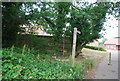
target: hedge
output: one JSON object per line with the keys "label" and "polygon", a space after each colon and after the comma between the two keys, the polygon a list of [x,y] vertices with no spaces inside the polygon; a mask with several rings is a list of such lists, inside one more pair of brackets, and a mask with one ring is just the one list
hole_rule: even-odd
{"label": "hedge", "polygon": [[86,45],[85,48],[89,48],[90,49],[102,51],[107,51],[105,49],[101,47],[91,46]]}

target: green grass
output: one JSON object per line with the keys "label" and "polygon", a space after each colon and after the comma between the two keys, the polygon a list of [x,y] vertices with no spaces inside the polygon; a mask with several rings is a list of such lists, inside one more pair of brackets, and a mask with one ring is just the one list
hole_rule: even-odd
{"label": "green grass", "polygon": [[86,48],[83,48],[82,52],[84,53],[82,54],[93,54],[102,55],[106,55],[107,53],[107,52],[95,50],[90,49]]}
{"label": "green grass", "polygon": [[[99,63],[102,59],[108,55],[108,52],[95,50],[90,49],[86,48],[82,48],[84,49],[82,51],[83,55],[85,55],[87,59],[92,59],[97,62],[96,63],[96,64],[100,64]],[[83,58],[83,60],[84,60],[84,59]]]}

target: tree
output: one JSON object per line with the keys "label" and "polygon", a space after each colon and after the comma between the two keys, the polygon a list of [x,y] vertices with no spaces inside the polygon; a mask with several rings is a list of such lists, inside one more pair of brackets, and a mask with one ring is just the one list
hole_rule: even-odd
{"label": "tree", "polygon": [[[17,35],[17,33],[23,31],[21,32],[26,32],[24,31],[26,30],[19,26],[26,25],[30,25],[31,23],[35,23],[35,24],[44,26],[45,27],[44,29],[48,32],[54,34],[55,37],[53,38],[57,40],[61,38],[63,34],[63,28],[65,28],[65,24],[66,14],[68,14],[69,3],[66,4],[62,3],[44,3],[40,2],[36,3],[37,2],[33,3],[27,3],[29,2],[25,3],[17,2],[18,3],[14,2],[12,3],[4,2],[2,5],[2,23],[3,21],[2,26],[3,31],[2,33],[3,43],[3,47],[7,47],[13,45],[16,39]],[[48,8],[46,8],[46,6],[51,6]],[[40,9],[42,10],[39,10]],[[59,15],[56,15],[57,14]],[[53,31],[50,31],[51,30]]]}
{"label": "tree", "polygon": [[[42,17],[44,19],[46,26],[47,31],[51,31],[49,32],[54,35],[55,39],[61,39],[62,36],[64,32],[63,31],[65,28],[66,30],[65,35],[70,37],[71,43],[72,43],[73,28],[76,27],[81,33],[81,34],[77,36],[77,48],[78,56],[80,52],[81,53],[82,48],[88,43],[91,42],[93,42],[93,40],[99,39],[101,36],[100,32],[105,29],[104,28],[103,25],[106,19],[106,14],[116,14],[114,13],[113,12],[118,9],[115,9],[118,7],[118,3],[114,3],[110,2],[106,3],[107,2],[96,2],[91,4],[86,2],[87,3],[77,3],[80,5],[76,6],[71,3],[63,3],[57,2],[59,3],[43,3],[43,6],[41,12],[43,14]],[[68,26],[64,24],[66,24],[71,24]]]}
{"label": "tree", "polygon": [[[66,27],[66,22],[67,16],[69,12],[69,8],[71,3],[69,2],[63,3],[65,2],[61,2],[49,3],[45,3],[44,1],[43,6],[41,9],[41,11],[42,17],[47,25],[46,24],[45,29],[49,30],[47,32],[54,35],[54,40],[58,41],[63,37],[61,36],[65,33],[63,32]],[[47,5],[47,9],[46,7]]]}
{"label": "tree", "polygon": [[2,6],[2,36],[3,42],[2,40],[3,44],[3,47],[6,46],[13,44],[13,42],[16,38],[17,33],[19,30],[19,26],[22,22],[21,23],[22,19],[19,17],[21,16],[17,14],[21,14],[20,9],[20,5],[21,7],[22,3],[16,3],[12,2],[12,3],[11,3],[6,2],[2,3],[3,8]]}
{"label": "tree", "polygon": [[37,12],[38,11],[35,11],[34,7],[33,9],[33,4],[37,4],[35,3],[31,3],[15,2],[10,2],[12,3],[7,2],[3,2],[2,5],[2,47],[8,47],[14,44],[15,41],[17,36],[17,33],[21,31],[20,25],[27,24],[28,24],[33,21],[37,19],[35,17]]}
{"label": "tree", "polygon": [[[78,6],[71,4],[73,3],[67,2],[61,2],[47,3],[43,2],[31,3],[21,3],[17,2],[19,3],[3,3],[2,6],[3,11],[2,18],[3,22],[2,26],[3,30],[3,44],[8,44],[12,45],[14,43],[18,31],[21,31],[20,26],[21,25],[26,24],[33,23],[44,26],[45,31],[46,31],[49,33],[54,35],[54,39],[56,40],[60,40],[62,38],[63,34],[66,36],[69,36],[71,43],[72,43],[73,28],[76,27],[82,33],[79,35],[77,35],[77,48],[78,56],[84,46],[88,43],[101,37],[100,33],[103,28],[104,30],[103,25],[106,19],[106,14],[117,14],[114,12],[119,12],[118,6],[119,8],[119,3],[114,3],[108,2],[110,3],[101,2],[103,3],[98,2],[90,4],[91,3],[78,3]],[[64,28],[66,30],[64,33]],[[69,26],[65,25],[68,24],[69,24]]]}
{"label": "tree", "polygon": [[73,29],[75,26],[78,30],[79,32],[80,30],[81,34],[77,36],[77,53],[76,57],[80,54],[83,47],[87,44],[94,41],[95,40],[99,39],[101,36],[100,32],[104,29],[103,25],[105,21],[106,15],[108,12],[109,14],[112,13],[110,9],[111,9],[114,4],[110,3],[107,3],[103,2],[101,3],[97,3],[93,6],[88,4],[85,8],[78,9],[76,12],[76,8],[72,8],[71,13],[71,17],[69,18],[70,26],[68,32],[68,36],[69,34],[72,40],[73,30]]}

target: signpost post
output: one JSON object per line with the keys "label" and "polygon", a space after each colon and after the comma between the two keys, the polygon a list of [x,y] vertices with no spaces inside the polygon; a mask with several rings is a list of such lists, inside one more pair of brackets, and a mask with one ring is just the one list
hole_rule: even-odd
{"label": "signpost post", "polygon": [[72,67],[74,67],[75,59],[76,49],[76,45],[77,33],[81,34],[79,33],[81,32],[77,31],[77,28],[74,28],[73,37],[73,41],[72,54]]}

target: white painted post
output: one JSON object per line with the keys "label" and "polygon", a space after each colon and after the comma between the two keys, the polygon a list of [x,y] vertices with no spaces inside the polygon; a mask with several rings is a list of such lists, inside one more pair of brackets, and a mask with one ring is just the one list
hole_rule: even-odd
{"label": "white painted post", "polygon": [[109,61],[108,65],[111,65],[111,51],[109,54]]}
{"label": "white painted post", "polygon": [[76,51],[75,53],[76,49],[76,45],[77,33],[77,28],[74,28],[73,38],[73,42],[72,53],[72,67],[74,67],[75,59],[75,55]]}

